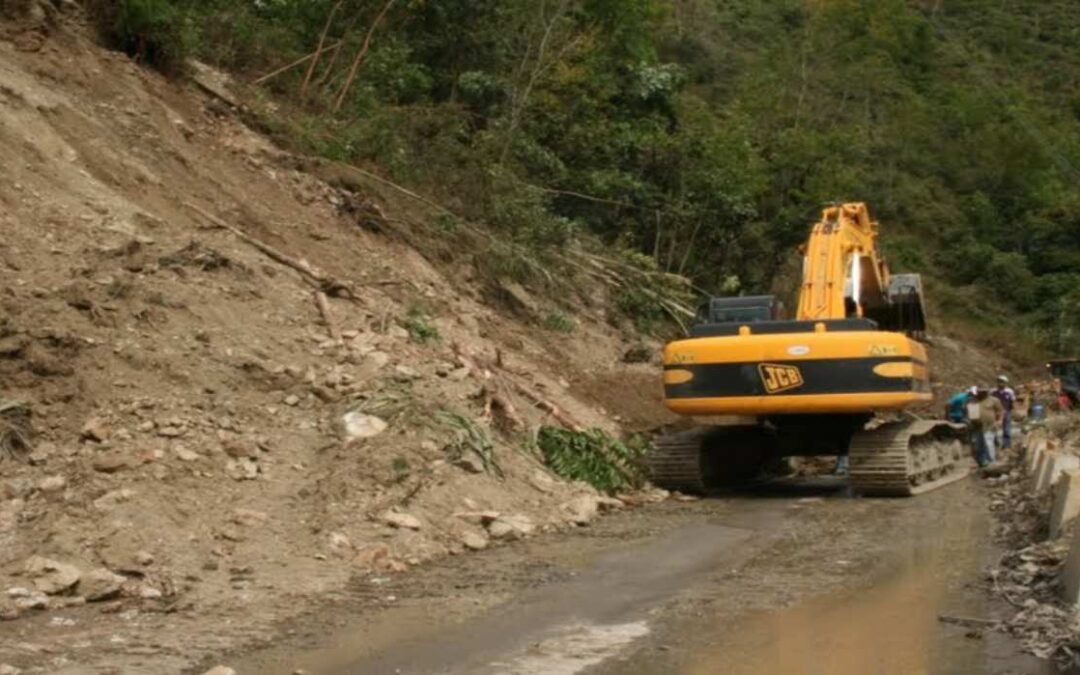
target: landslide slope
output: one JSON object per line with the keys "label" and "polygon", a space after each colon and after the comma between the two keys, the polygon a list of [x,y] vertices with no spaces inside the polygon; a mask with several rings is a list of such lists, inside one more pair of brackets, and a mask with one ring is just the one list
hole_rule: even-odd
{"label": "landslide slope", "polygon": [[[573,335],[538,328],[544,304],[516,290],[518,316],[486,303],[471,270],[448,259],[435,266],[384,227],[380,196],[341,189],[295,167],[306,165],[245,127],[228,104],[189,83],[171,82],[95,45],[74,18],[50,32],[0,42],[0,400],[23,402],[33,415],[33,452],[14,444],[0,459],[0,591],[0,662],[61,672],[106,663],[125,672],[174,672],[247,639],[266,635],[269,627],[357,577],[394,573],[534,527],[539,531],[569,527],[582,516],[562,506],[595,490],[555,478],[527,448],[526,438],[499,428],[509,417],[485,410],[486,392],[512,404],[532,429],[550,418],[522,390],[552,402],[583,426],[618,430],[613,415],[640,429],[662,422],[653,365],[622,365],[626,344],[598,301],[582,307]],[[341,421],[348,412],[379,417],[388,427],[376,436],[348,440]],[[331,337],[315,302],[312,274],[340,282],[327,299],[340,339]],[[306,275],[268,255],[252,239],[315,271]],[[74,566],[83,579],[74,588],[64,573],[31,556]],[[483,523],[496,514],[513,517],[509,526],[488,532]],[[92,583],[98,595],[117,599],[80,606]],[[43,601],[36,591],[49,587],[56,593]]]}

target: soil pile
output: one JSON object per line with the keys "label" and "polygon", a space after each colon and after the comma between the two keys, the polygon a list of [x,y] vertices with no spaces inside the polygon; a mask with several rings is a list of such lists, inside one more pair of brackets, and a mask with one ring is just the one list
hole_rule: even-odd
{"label": "soil pile", "polygon": [[[584,427],[648,427],[661,412],[655,364],[622,364],[629,343],[593,298],[575,318],[575,334],[539,329],[545,300],[512,316],[482,300],[486,290],[467,263],[434,265],[392,232],[378,196],[336,186],[295,167],[307,165],[250,130],[214,87],[171,82],[93,44],[73,8],[38,25],[5,24],[0,43],[0,358],[0,620],[0,663],[59,672],[105,662],[126,672],[176,672],[204,655],[262,635],[317,595],[340,589],[352,578],[398,573],[427,561],[548,530],[585,524],[600,510],[622,505],[550,474],[528,446],[526,431],[560,416]],[[621,381],[626,395],[595,383]]]}

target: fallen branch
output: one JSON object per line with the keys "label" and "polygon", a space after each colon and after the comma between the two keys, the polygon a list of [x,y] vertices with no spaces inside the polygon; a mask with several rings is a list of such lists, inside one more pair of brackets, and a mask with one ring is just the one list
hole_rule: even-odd
{"label": "fallen branch", "polygon": [[481,384],[482,389],[481,393],[484,398],[484,406],[485,416],[490,416],[493,406],[498,406],[510,427],[514,430],[522,430],[528,427],[514,405],[502,392],[489,369],[480,367],[477,362],[467,349],[458,343],[454,343],[452,347],[459,365],[468,369],[470,376]]}
{"label": "fallen branch", "polygon": [[293,68],[318,57],[325,52],[331,52],[336,50],[342,45],[341,40],[324,49],[322,48],[260,77],[252,82],[252,85],[259,85]]}
{"label": "fallen branch", "polygon": [[1002,622],[996,620],[974,617],[942,615],[938,615],[938,620],[944,623],[948,623],[968,627],[994,627]]}
{"label": "fallen branch", "polygon": [[345,294],[350,297],[354,297],[348,285],[340,281],[327,276],[303,260],[294,258],[255,238],[190,202],[183,202],[187,207],[219,228],[226,229],[270,258],[299,272],[303,277],[322,291],[332,295]]}
{"label": "fallen branch", "polygon": [[328,333],[333,340],[338,341],[341,339],[341,335],[333,319],[326,294],[323,291],[319,290],[314,292],[315,301]]}
{"label": "fallen branch", "polygon": [[553,403],[541,397],[536,393],[513,379],[507,378],[516,391],[530,400],[539,408],[550,414],[552,418],[559,422],[563,426],[573,431],[578,432],[582,431],[584,428]]}

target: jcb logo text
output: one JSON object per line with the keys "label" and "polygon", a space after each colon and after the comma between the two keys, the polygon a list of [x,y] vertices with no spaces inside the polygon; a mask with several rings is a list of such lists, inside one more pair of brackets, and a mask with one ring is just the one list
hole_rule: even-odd
{"label": "jcb logo text", "polygon": [[760,364],[758,368],[766,393],[773,394],[798,388],[805,383],[799,369],[794,366],[771,364]]}

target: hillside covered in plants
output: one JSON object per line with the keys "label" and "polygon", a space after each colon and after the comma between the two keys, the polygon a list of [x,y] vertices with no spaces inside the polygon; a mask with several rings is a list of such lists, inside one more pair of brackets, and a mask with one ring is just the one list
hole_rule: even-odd
{"label": "hillside covered in plants", "polygon": [[[895,267],[929,274],[935,310],[980,335],[1019,335],[1052,351],[1069,351],[1080,328],[1080,55],[1080,5],[1069,0],[954,0],[406,0],[95,0],[90,3],[105,41],[167,71],[180,72],[188,55],[237,73],[266,97],[265,127],[300,150],[364,166],[430,196],[449,210],[439,227],[452,231],[458,219],[483,224],[541,262],[581,237],[633,251],[635,262],[687,276],[708,293],[763,292],[791,282],[791,255],[823,204],[843,200],[866,200],[884,226],[885,245]],[[537,287],[552,282],[508,258],[480,261]],[[648,297],[627,293],[623,304],[645,322],[660,315]]]}

